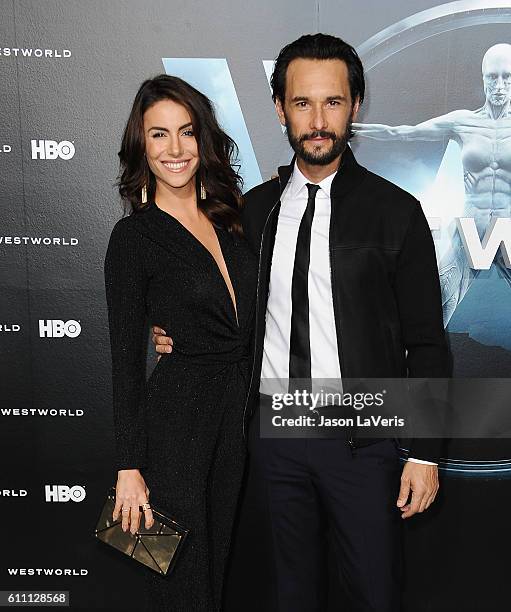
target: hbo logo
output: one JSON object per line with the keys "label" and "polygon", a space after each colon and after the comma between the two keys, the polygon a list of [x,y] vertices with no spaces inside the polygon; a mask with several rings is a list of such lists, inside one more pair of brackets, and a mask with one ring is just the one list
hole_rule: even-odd
{"label": "hbo logo", "polygon": [[64,160],[69,160],[75,155],[75,148],[73,143],[65,140],[58,143],[52,140],[31,140],[32,159],[55,159],[58,157]]}
{"label": "hbo logo", "polygon": [[82,486],[76,485],[72,487],[65,485],[45,485],[45,501],[50,502],[67,502],[70,500],[77,502],[82,502],[86,495],[85,490]]}
{"label": "hbo logo", "polygon": [[81,326],[78,321],[72,320],[65,322],[61,320],[39,320],[39,333],[40,337],[46,337],[61,338],[65,336],[72,338],[76,338],[81,332]]}

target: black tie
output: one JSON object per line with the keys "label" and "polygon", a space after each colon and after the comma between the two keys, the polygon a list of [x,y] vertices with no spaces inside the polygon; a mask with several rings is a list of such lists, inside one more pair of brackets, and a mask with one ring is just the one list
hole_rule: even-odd
{"label": "black tie", "polygon": [[[292,282],[292,308],[290,342],[289,375],[290,383],[288,389],[292,392],[296,385],[291,382],[292,378],[311,379],[311,363],[309,315],[308,278],[310,259],[311,227],[315,209],[315,200],[316,194],[319,189],[319,185],[307,183],[308,199],[306,208],[300,223],[297,239]],[[303,381],[305,387],[310,391],[311,385],[307,381]]]}

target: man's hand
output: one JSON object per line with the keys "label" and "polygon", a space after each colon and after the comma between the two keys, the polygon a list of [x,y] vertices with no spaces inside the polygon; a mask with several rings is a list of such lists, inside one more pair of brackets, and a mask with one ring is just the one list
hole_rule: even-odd
{"label": "man's hand", "polygon": [[[401,483],[397,506],[401,509],[402,513],[401,518],[408,518],[419,512],[421,513],[429,507],[434,500],[439,488],[438,473],[438,466],[422,464],[407,461],[404,466],[401,478]],[[407,502],[411,491],[411,502]]]}
{"label": "man's hand", "polygon": [[155,345],[155,349],[158,354],[159,352],[158,361],[161,357],[161,354],[166,353],[172,352],[173,342],[172,338],[166,336],[165,330],[154,325],[152,328],[153,335],[152,336],[152,341]]}

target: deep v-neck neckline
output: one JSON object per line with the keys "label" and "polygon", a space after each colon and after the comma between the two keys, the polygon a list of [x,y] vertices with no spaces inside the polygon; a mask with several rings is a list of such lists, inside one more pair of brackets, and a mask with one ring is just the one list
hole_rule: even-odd
{"label": "deep v-neck neckline", "polygon": [[239,327],[238,310],[239,303],[235,288],[222,247],[221,240],[217,228],[213,225],[212,225],[218,244],[219,250],[225,266],[228,278],[233,290],[234,301],[225,278],[214,256],[208,248],[182,223],[174,216],[161,208],[153,200],[152,205],[159,211],[185,231],[191,238],[211,259],[221,278],[223,284],[228,295],[229,300],[231,304],[237,326]]}

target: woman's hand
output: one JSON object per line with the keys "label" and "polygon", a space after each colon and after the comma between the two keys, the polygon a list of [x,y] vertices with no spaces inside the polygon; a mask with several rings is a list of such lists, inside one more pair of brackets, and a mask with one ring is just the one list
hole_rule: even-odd
{"label": "woman's hand", "polygon": [[165,330],[157,326],[152,326],[152,342],[154,343],[156,352],[159,353],[157,360],[159,361],[163,353],[168,353],[172,352],[173,343],[173,339],[167,336]]}
{"label": "woman's hand", "polygon": [[[140,514],[139,506],[149,501],[149,490],[146,485],[144,480],[138,469],[118,470],[118,478],[116,486],[116,501],[113,513],[113,520],[117,520],[120,512],[122,513],[122,528],[124,532],[129,528],[133,535],[139,529],[141,512]],[[144,511],[144,522],[146,529],[150,528],[155,523],[151,508]]]}

